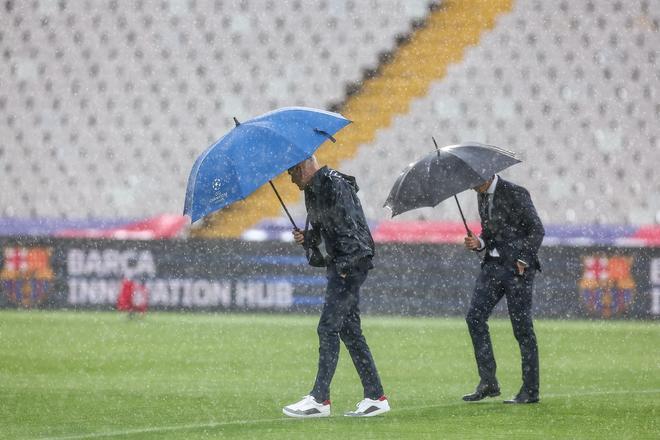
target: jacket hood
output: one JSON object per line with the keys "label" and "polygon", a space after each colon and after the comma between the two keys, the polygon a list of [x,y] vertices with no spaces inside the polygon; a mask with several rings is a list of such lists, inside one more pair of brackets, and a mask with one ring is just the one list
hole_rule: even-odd
{"label": "jacket hood", "polygon": [[331,179],[339,177],[347,181],[354,189],[356,193],[359,191],[359,186],[357,185],[356,178],[353,176],[342,173],[336,170],[332,169],[327,166],[323,166],[316,172],[309,183],[309,187],[315,191],[319,190],[321,186],[326,179]]}

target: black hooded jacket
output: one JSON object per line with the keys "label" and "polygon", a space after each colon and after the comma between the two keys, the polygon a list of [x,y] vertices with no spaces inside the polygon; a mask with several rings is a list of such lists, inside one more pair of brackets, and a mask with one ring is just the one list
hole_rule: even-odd
{"label": "black hooded jacket", "polygon": [[371,260],[375,251],[374,243],[359,199],[356,194],[359,189],[353,176],[349,176],[324,166],[316,172],[304,190],[306,207],[311,228],[307,232],[305,236],[305,244],[311,246],[319,245],[322,237],[328,255],[327,264],[336,266],[337,272],[341,274],[347,274],[357,267],[372,269]]}

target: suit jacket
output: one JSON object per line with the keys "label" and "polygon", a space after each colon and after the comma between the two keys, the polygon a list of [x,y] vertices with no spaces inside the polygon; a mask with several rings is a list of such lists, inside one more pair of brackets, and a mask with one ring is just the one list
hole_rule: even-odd
{"label": "suit jacket", "polygon": [[482,231],[480,237],[484,241],[486,253],[495,248],[503,259],[503,264],[515,267],[516,260],[522,260],[529,264],[530,268],[540,270],[540,264],[537,255],[545,233],[543,225],[536,211],[528,191],[522,187],[505,180],[500,177],[496,185],[493,197],[491,215],[490,220],[487,215],[487,208],[483,206],[483,202],[479,198],[479,203]]}

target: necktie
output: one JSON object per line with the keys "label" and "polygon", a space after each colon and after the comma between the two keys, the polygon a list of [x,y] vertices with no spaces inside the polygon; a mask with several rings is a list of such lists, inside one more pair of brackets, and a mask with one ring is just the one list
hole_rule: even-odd
{"label": "necktie", "polygon": [[481,195],[480,193],[481,203],[481,214],[484,219],[490,219],[490,218],[492,214],[492,207],[491,194],[487,193],[482,193]]}
{"label": "necktie", "polygon": [[487,213],[485,194],[481,192],[478,196],[478,206],[480,215],[483,221],[486,219]]}

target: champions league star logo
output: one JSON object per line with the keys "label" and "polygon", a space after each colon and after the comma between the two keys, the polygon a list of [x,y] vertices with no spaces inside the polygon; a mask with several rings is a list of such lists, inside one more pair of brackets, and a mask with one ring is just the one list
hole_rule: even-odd
{"label": "champions league star logo", "polygon": [[581,301],[590,315],[605,318],[624,315],[630,308],[634,301],[636,286],[631,274],[633,257],[608,257],[601,255],[583,257],[583,274],[578,284]]}
{"label": "champions league star logo", "polygon": [[50,292],[54,276],[50,263],[51,249],[36,247],[32,248],[18,247],[6,247],[3,254],[4,258],[2,272],[0,272],[0,279],[3,293],[7,296],[10,302],[26,308],[34,306],[44,301]]}
{"label": "champions league star logo", "polygon": [[225,192],[219,192],[222,188],[223,184],[222,180],[219,178],[215,178],[212,183],[212,187],[215,192],[216,193],[214,197],[210,199],[211,204],[212,203],[220,203],[224,201],[226,199],[228,194]]}

